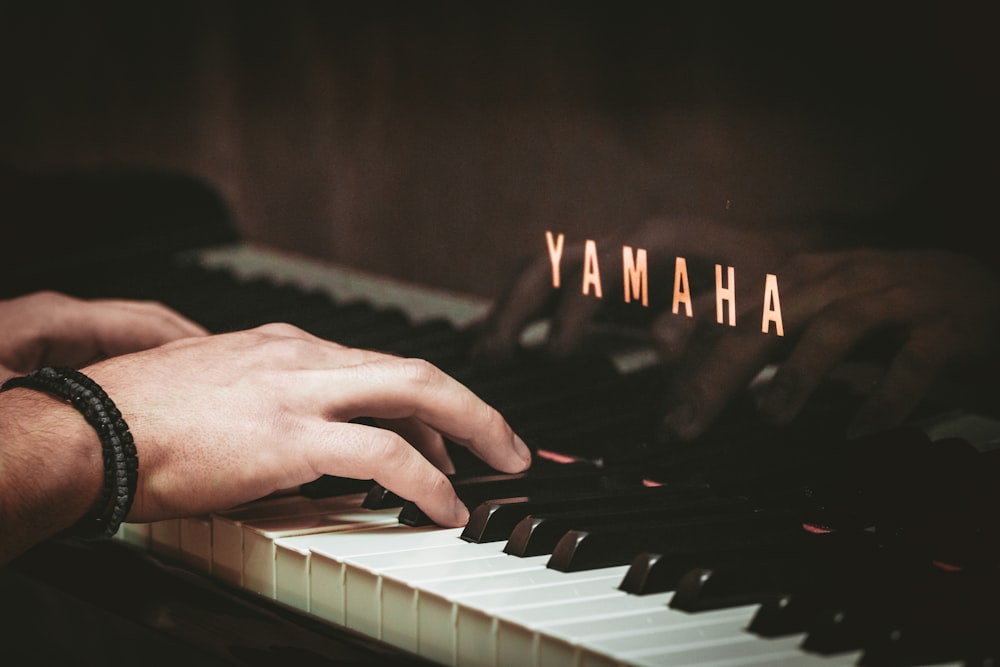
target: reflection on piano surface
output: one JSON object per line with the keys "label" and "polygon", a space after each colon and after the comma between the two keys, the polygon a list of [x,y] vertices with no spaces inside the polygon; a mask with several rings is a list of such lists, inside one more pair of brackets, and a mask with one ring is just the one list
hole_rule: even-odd
{"label": "reflection on piano surface", "polygon": [[[989,664],[998,657],[997,606],[999,451],[991,448],[994,421],[928,403],[911,426],[850,442],[843,437],[844,417],[856,399],[847,387],[829,386],[789,427],[767,427],[738,403],[710,434],[691,443],[659,443],[656,428],[660,372],[628,348],[555,362],[530,351],[502,367],[471,364],[467,353],[482,303],[446,295],[414,293],[371,277],[306,264],[240,246],[187,257],[131,274],[127,282],[96,276],[80,295],[157,298],[218,332],[281,319],[338,342],[427,358],[458,378],[499,408],[536,453],[536,465],[525,475],[498,475],[456,448],[455,487],[473,515],[464,530],[431,527],[416,506],[367,481],[324,477],[297,490],[211,515],[122,528],[114,555],[102,558],[118,567],[136,557],[157,574],[139,587],[173,573],[179,590],[196,582],[200,604],[225,614],[223,601],[257,604],[288,630],[278,639],[249,619],[244,630],[213,618],[210,631],[192,632],[168,610],[150,626],[210,647],[207,655],[239,664],[268,664],[294,657],[309,664],[420,659],[455,665],[919,664],[934,663]],[[22,558],[18,568],[44,580],[60,580],[39,563],[61,568],[58,549],[52,559]],[[366,659],[355,654],[361,636],[379,640]],[[347,628],[342,643],[331,644],[327,628]]]}

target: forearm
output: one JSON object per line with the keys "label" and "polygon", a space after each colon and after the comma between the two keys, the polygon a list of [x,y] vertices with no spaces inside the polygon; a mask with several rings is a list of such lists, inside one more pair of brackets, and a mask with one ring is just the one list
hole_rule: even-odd
{"label": "forearm", "polygon": [[76,523],[98,501],[103,481],[102,449],[97,434],[76,409],[62,400],[34,390],[16,388],[0,394],[0,563],[7,561],[36,543]]}

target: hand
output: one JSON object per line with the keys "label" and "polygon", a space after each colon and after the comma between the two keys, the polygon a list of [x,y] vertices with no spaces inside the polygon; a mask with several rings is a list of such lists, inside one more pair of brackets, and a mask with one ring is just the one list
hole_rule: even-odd
{"label": "hand", "polygon": [[159,303],[124,300],[82,300],[54,292],[45,291],[7,300],[0,300],[0,319],[4,324],[4,334],[0,341],[0,381],[45,365],[65,365],[79,367],[103,358],[150,348],[182,337],[206,335],[203,328]]}
{"label": "hand", "polygon": [[[899,342],[849,430],[853,436],[901,423],[943,373],[992,360],[1000,324],[1000,278],[972,258],[939,250],[883,251],[860,249],[849,251],[798,255],[779,271],[785,340],[750,328],[718,329],[714,323],[702,323],[695,338],[712,341],[693,354],[690,348],[674,380],[674,395],[683,397],[672,405],[666,424],[674,436],[686,440],[700,435],[736,393],[744,390],[749,382],[787,341],[795,341],[758,398],[758,410],[778,424],[793,419],[824,377],[848,357],[855,345],[868,335],[889,330]],[[654,330],[670,330],[668,313]],[[745,314],[759,319],[760,312]]]}
{"label": "hand", "polygon": [[[441,434],[467,447],[497,469],[515,473],[530,466],[530,452],[501,417],[466,388],[427,362],[345,347],[315,337],[289,325],[267,325],[250,331],[181,340],[142,352],[111,358],[83,369],[115,400],[134,437],[140,461],[138,489],[129,520],[144,521],[216,511],[313,480],[323,474],[374,480],[403,497],[413,500],[440,525],[457,526],[467,522],[468,513],[439,467],[450,467]],[[409,443],[395,431],[347,422],[361,416],[384,419],[409,438]]]}

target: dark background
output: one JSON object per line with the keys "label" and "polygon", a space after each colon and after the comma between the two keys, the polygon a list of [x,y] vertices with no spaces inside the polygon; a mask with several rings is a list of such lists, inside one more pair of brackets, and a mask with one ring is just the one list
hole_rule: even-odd
{"label": "dark background", "polygon": [[890,221],[879,235],[896,243],[959,243],[982,248],[973,235],[993,225],[997,137],[996,35],[985,11],[958,2],[901,10],[846,3],[717,3],[185,2],[0,3],[0,163],[22,170],[158,167],[194,174],[222,193],[244,238],[410,280],[487,295],[498,293],[524,256],[545,252],[544,230],[566,233],[569,242],[621,232],[654,215],[726,215],[747,225],[832,219],[846,230],[871,230],[870,221]]}

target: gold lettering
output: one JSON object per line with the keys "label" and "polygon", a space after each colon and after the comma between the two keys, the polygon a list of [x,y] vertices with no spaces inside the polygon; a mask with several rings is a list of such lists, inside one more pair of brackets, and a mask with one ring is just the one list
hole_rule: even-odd
{"label": "gold lettering", "polygon": [[733,267],[727,267],[727,287],[723,287],[722,274],[722,266],[718,264],[715,265],[716,289],[717,323],[724,324],[723,305],[724,301],[728,303],[728,317],[730,326],[736,326],[735,295],[735,271]]}
{"label": "gold lettering", "polygon": [[783,328],[780,305],[777,278],[776,274],[766,274],[764,302],[762,320],[762,333],[767,334],[770,328],[769,323],[774,322],[777,335],[783,337]]}
{"label": "gold lettering", "polygon": [[690,318],[693,316],[692,309],[692,302],[685,257],[677,257],[675,261],[675,268],[674,287],[672,309],[673,314],[678,314],[681,302],[684,304],[686,317]]}
{"label": "gold lettering", "polygon": [[560,288],[560,263],[564,245],[564,234],[559,234],[557,240],[553,240],[553,235],[551,231],[546,231],[546,238],[552,270],[552,280],[554,288]]}
{"label": "gold lettering", "polygon": [[585,249],[584,270],[582,286],[582,293],[586,296],[589,292],[590,285],[594,287],[594,295],[598,298],[602,298],[602,290],[600,280],[596,242],[592,240],[586,240]]}
{"label": "gold lettering", "polygon": [[630,303],[633,298],[641,300],[643,306],[648,306],[647,254],[645,249],[637,249],[633,258],[633,249],[626,245],[622,249],[623,265],[624,299],[626,303]]}

